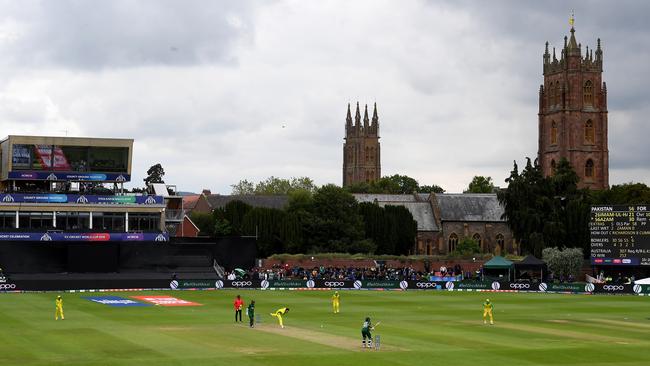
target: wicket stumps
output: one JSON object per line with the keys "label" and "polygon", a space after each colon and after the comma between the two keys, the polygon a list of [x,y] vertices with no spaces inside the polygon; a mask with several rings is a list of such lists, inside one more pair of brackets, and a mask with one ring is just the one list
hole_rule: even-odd
{"label": "wicket stumps", "polygon": [[380,340],[380,335],[375,335],[375,339],[374,344],[375,350],[379,350],[381,345]]}

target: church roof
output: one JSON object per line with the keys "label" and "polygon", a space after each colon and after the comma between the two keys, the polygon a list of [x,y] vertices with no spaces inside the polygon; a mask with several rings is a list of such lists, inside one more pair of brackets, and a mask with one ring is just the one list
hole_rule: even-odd
{"label": "church roof", "polygon": [[444,193],[435,195],[440,211],[441,221],[459,221],[470,222],[474,221],[493,222],[505,222],[502,218],[504,211],[503,207],[499,203],[496,194],[448,194]]}
{"label": "church roof", "polygon": [[353,195],[359,203],[364,202],[377,203],[380,207],[384,207],[387,205],[398,206],[402,206],[409,210],[414,219],[417,223],[417,231],[439,231],[430,202],[425,199],[421,201],[412,194],[353,194]]}
{"label": "church roof", "polygon": [[356,193],[352,193],[358,202],[386,202],[415,202],[416,200],[413,194],[376,194]]}

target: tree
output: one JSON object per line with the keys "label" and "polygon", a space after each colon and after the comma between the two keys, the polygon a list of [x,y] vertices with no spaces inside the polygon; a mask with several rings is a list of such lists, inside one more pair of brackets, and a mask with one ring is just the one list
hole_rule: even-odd
{"label": "tree", "polygon": [[591,193],[595,204],[611,205],[612,204],[630,205],[637,204],[647,204],[650,200],[650,187],[642,183],[633,183],[628,183],[617,185],[613,185],[610,189],[598,191],[592,191]]}
{"label": "tree", "polygon": [[232,229],[230,223],[225,218],[221,217],[218,217],[213,220],[215,221],[214,228],[214,236],[220,237],[221,236],[228,236],[232,234]]}
{"label": "tree", "polygon": [[262,256],[268,256],[277,253],[287,252],[296,253],[302,249],[300,245],[302,241],[301,236],[301,229],[298,220],[292,215],[283,210],[261,207],[256,207],[249,210],[243,218],[242,229],[245,235],[253,235],[257,236],[258,253]]}
{"label": "tree", "polygon": [[437,185],[433,184],[434,185],[424,185],[419,187],[418,192],[421,193],[444,193],[445,191],[443,188]]}
{"label": "tree", "polygon": [[574,247],[589,249],[589,234],[588,229],[590,197],[588,191],[577,188],[578,178],[570,164],[566,159],[561,159],[556,168],[553,176],[545,177],[537,161],[533,163],[528,158],[525,169],[519,173],[516,161],[510,175],[506,180],[507,188],[496,193],[505,211],[504,216],[515,238],[519,242],[524,253],[530,253],[539,256],[544,248],[553,246]]}
{"label": "tree", "polygon": [[233,195],[285,195],[296,190],[303,190],[311,192],[315,191],[316,187],[312,179],[308,177],[294,177],[287,179],[272,176],[255,184],[247,180],[240,180],[239,183],[231,185]]}
{"label": "tree", "polygon": [[314,183],[312,179],[308,177],[292,177],[290,184],[290,189],[287,193],[289,194],[294,191],[306,191],[312,193],[318,188]]}
{"label": "tree", "polygon": [[147,172],[147,177],[143,179],[145,183],[145,186],[149,186],[149,184],[154,183],[164,183],[163,178],[165,174],[164,170],[161,164],[159,163],[150,167]]}
{"label": "tree", "polygon": [[359,204],[359,211],[362,217],[363,217],[365,237],[373,241],[376,246],[376,254],[395,254],[395,248],[397,240],[394,220],[390,217],[386,215],[386,210],[375,203],[365,202]]}
{"label": "tree", "polygon": [[229,202],[222,208],[218,208],[213,211],[213,223],[215,223],[219,220],[226,220],[229,224],[231,228],[230,233],[237,236],[242,235],[243,231],[242,224],[243,226],[243,219],[246,214],[253,207],[239,200],[234,200]]}
{"label": "tree", "polygon": [[407,194],[413,193],[418,191],[419,187],[418,183],[415,179],[405,175],[396,174],[391,176],[383,178],[389,181],[391,187],[396,187],[392,193]]}
{"label": "tree", "polygon": [[212,215],[208,213],[192,212],[190,216],[193,223],[200,229],[199,235],[206,236],[214,236],[215,232],[215,225],[214,220]]}
{"label": "tree", "polygon": [[404,175],[395,174],[391,176],[385,176],[373,182],[357,182],[345,187],[349,192],[354,193],[392,194],[410,194],[415,192],[422,193],[444,193],[444,189],[436,185],[426,186],[419,186],[419,183],[414,178]]}
{"label": "tree", "polygon": [[311,218],[306,229],[309,235],[306,239],[310,246],[311,250],[323,252],[349,252],[351,244],[364,239],[364,231],[363,222],[356,199],[347,191],[332,184],[319,188],[314,195],[311,210]]}
{"label": "tree", "polygon": [[371,184],[366,182],[357,182],[349,185],[345,187],[346,190],[351,193],[371,193]]}
{"label": "tree", "polygon": [[495,191],[495,187],[492,181],[491,177],[478,176],[474,176],[467,189],[462,193],[492,193]]}
{"label": "tree", "polygon": [[240,180],[238,183],[231,185],[232,190],[231,194],[234,195],[250,195],[254,194],[255,190],[254,184],[253,183],[249,181],[244,179],[245,180]]}
{"label": "tree", "polygon": [[480,247],[477,241],[469,237],[465,237],[457,244],[456,248],[453,253],[453,254],[461,256],[466,256],[478,253],[480,253]]}
{"label": "tree", "polygon": [[284,195],[288,193],[291,188],[291,184],[289,180],[275,177],[271,176],[265,180],[258,183],[255,188],[255,194],[262,195]]}
{"label": "tree", "polygon": [[400,255],[407,255],[415,243],[415,239],[417,235],[417,223],[408,209],[403,206],[398,206],[388,205],[384,207],[389,220],[389,224],[395,232],[395,250],[393,254]]}
{"label": "tree", "polygon": [[555,247],[550,248],[544,248],[542,258],[547,264],[549,269],[554,275],[555,279],[563,279],[567,280],[570,278],[578,278],[584,262],[582,249],[578,248],[564,248],[562,251]]}
{"label": "tree", "polygon": [[[497,193],[497,197],[504,208],[504,217],[513,233],[513,235],[520,244],[523,252],[538,255],[545,246],[545,241],[542,235],[544,231],[544,224],[547,220],[552,221],[553,206],[549,204],[548,197],[552,195],[548,181],[544,178],[538,163],[532,164],[531,160],[527,157],[527,165],[520,174],[516,162],[510,175],[506,180],[508,188]],[[549,214],[551,212],[551,216],[544,217]]]}

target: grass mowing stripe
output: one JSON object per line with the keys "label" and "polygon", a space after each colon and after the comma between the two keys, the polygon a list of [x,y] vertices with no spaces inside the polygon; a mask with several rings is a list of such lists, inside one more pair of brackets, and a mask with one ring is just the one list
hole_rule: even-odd
{"label": "grass mowing stripe", "polygon": [[[499,293],[429,291],[341,291],[341,314],[331,314],[330,291],[264,291],[230,290],[226,291],[158,291],[91,294],[63,293],[66,321],[53,321],[55,294],[0,294],[0,312],[7,315],[0,332],[0,366],[81,365],[122,365],[126,366],[175,365],[302,365],[317,366],[375,364],[383,365],[478,364],[485,366],[509,364],[516,365],[597,365],[612,364],[632,366],[650,364],[645,335],[650,326],[648,318],[650,298],[627,296],[579,296],[551,294]],[[246,302],[255,299],[263,327],[277,328],[277,322],[267,314],[284,305],[292,309],[285,318],[286,330],[297,330],[290,337],[235,323],[231,300],[240,293]],[[126,297],[142,295],[172,296],[204,305],[195,307],[167,307],[159,306],[120,308],[93,303],[80,297],[107,295]],[[383,351],[359,351],[361,323],[366,316],[383,323],[374,333],[382,335]],[[495,326],[483,326],[481,304],[488,296],[495,305]]]}

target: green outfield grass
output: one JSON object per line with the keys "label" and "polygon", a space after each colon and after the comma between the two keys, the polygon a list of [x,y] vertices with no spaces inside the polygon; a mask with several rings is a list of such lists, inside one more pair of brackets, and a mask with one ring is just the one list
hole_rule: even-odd
{"label": "green outfield grass", "polygon": [[[125,292],[109,294],[125,297],[141,295],[167,295],[204,304],[197,307],[112,307],[87,301],[81,296],[102,296],[108,293],[63,293],[66,321],[54,321],[54,301],[56,293],[0,294],[0,365],[233,365],[309,365],[352,365],[359,366],[394,365],[650,365],[650,297],[458,292],[436,291],[341,291],[341,314],[331,314],[328,291],[189,291]],[[263,322],[257,330],[234,322],[231,302],[238,292],[247,302],[254,298]],[[374,332],[381,335],[382,351],[361,350],[360,327],[366,315],[382,323]],[[482,324],[482,302],[487,296],[495,303],[495,326]],[[280,330],[268,313],[282,306],[288,306],[292,309],[285,319],[286,329]]]}

